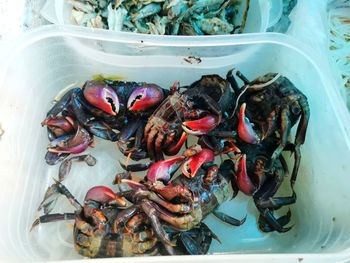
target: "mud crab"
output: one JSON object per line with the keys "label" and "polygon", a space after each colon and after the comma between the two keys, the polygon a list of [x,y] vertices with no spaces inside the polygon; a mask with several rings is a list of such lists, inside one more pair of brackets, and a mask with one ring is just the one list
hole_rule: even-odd
{"label": "mud crab", "polygon": [[203,222],[189,231],[180,232],[172,229],[168,229],[171,239],[176,243],[176,247],[169,247],[164,248],[158,241],[147,217],[145,214],[137,212],[132,207],[128,209],[119,209],[126,206],[126,204],[122,197],[105,186],[96,186],[88,190],[84,199],[84,203],[82,206],[61,182],[57,181],[54,185],[56,192],[65,196],[76,209],[74,213],[60,213],[46,214],[38,218],[33,222],[31,230],[42,223],[47,223],[65,220],[75,220],[74,229],[73,233],[75,249],[80,255],[93,258],[102,257],[125,257],[145,255],[169,254],[176,254],[180,255],[187,254],[206,254],[213,238],[217,238]]}
{"label": "mud crab", "polygon": [[[277,160],[288,143],[288,138],[294,125],[298,123],[293,149],[295,160],[291,178],[291,185],[293,186],[296,179],[300,163],[301,157],[300,147],[305,142],[305,138],[310,115],[310,111],[307,98],[301,91],[297,89],[289,79],[276,73],[269,73],[250,82],[242,73],[237,72],[237,76],[246,84],[241,88],[234,84],[232,86],[238,96],[236,102],[236,106],[240,105],[237,130],[239,138],[246,143],[251,144],[258,144],[270,136],[274,137],[276,132],[280,138],[277,146],[271,156],[269,167],[273,166],[274,162]],[[228,76],[231,83],[237,83],[231,72]]]}
{"label": "mud crab", "polygon": [[[214,157],[213,152],[207,148],[193,153],[194,154],[186,160],[181,156],[174,157],[167,160],[155,162],[148,170],[145,181],[139,182],[119,177],[128,176],[128,174],[124,174],[118,175],[117,180],[130,186],[132,190],[125,189],[120,185],[121,190],[120,194],[144,212],[149,218],[158,238],[165,244],[172,245],[162,227],[163,223],[177,230],[186,231],[196,227],[208,214],[212,213],[221,220],[232,225],[238,226],[244,223],[245,219],[239,220],[215,210],[219,205],[229,199],[229,183],[231,179],[231,163],[225,162],[219,167],[212,162]],[[185,174],[180,175],[176,178],[172,179],[173,174],[182,164],[184,164],[182,168]],[[190,167],[191,173],[187,173]],[[194,150],[193,146],[190,150]]]}
{"label": "mud crab", "polygon": [[242,143],[237,145],[241,151],[241,156],[237,161],[233,171],[234,175],[233,184],[236,191],[240,190],[245,194],[253,197],[256,206],[260,213],[259,220],[259,227],[262,231],[267,232],[273,231],[284,232],[290,231],[291,227],[284,227],[290,222],[291,214],[290,210],[284,215],[279,218],[274,217],[274,211],[284,206],[293,204],[296,200],[296,195],[292,187],[292,196],[279,197],[275,197],[276,194],[288,172],[287,164],[282,155],[273,163],[272,167],[270,167],[270,159],[275,150],[278,146],[280,141],[276,136],[269,136],[258,144],[250,144]]}
{"label": "mud crab", "polygon": [[[162,150],[166,155],[175,155],[180,149],[187,138],[187,134],[198,135],[206,134],[217,126],[225,116],[229,115],[231,109],[232,101],[234,97],[229,82],[217,75],[205,75],[199,80],[186,87],[179,87],[179,83],[175,83],[173,87],[173,94],[166,98],[150,117],[145,128],[144,135],[147,145],[147,149],[151,159],[159,160],[163,158]],[[186,90],[182,93],[178,92],[180,88]]]}
{"label": "mud crab", "polygon": [[[144,126],[148,117],[159,103],[168,95],[168,91],[159,87],[155,84],[130,82],[114,81],[105,79],[101,80],[87,81],[82,88],[74,88],[67,91],[50,110],[42,124],[48,127],[49,138],[55,145],[64,143],[67,147],[53,147],[51,142],[48,148],[48,153],[46,157],[47,163],[54,164],[63,159],[71,153],[77,153],[76,147],[72,149],[71,145],[79,147],[79,153],[84,151],[88,145],[92,143],[92,136],[96,136],[111,141],[117,141],[118,148],[126,155],[130,154],[133,159],[145,158],[147,154],[141,147]],[[131,138],[135,138],[132,142]]]}

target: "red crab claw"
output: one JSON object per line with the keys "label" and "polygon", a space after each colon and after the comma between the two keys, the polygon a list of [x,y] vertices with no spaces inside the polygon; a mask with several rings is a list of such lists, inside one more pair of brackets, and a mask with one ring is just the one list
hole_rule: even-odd
{"label": "red crab claw", "polygon": [[257,189],[255,185],[254,185],[247,172],[246,161],[246,156],[247,155],[243,154],[236,164],[236,169],[235,167],[236,172],[237,182],[238,187],[241,191],[247,195],[252,195]]}
{"label": "red crab claw", "polygon": [[116,116],[119,111],[119,100],[117,94],[112,88],[108,86],[95,81],[89,81],[84,85],[83,92],[84,96],[87,101],[92,105],[97,108],[111,115]]}
{"label": "red crab claw", "polygon": [[213,151],[209,149],[202,149],[202,151],[186,160],[182,168],[182,171],[185,176],[189,178],[193,178],[204,163],[210,162],[213,161],[215,156]]}
{"label": "red crab claw", "polygon": [[61,136],[51,142],[50,143],[48,147],[48,151],[54,153],[62,153],[77,154],[81,153],[86,150],[88,146],[92,143],[92,138],[88,132],[88,131],[81,127],[78,127],[77,131],[76,131],[75,135],[67,135]]}
{"label": "red crab claw", "polygon": [[132,189],[137,190],[139,189],[143,190],[147,190],[147,187],[145,185],[138,182],[134,181],[130,179],[121,179],[120,183],[125,183],[131,187]]}
{"label": "red crab claw", "polygon": [[214,129],[218,124],[219,118],[213,115],[208,115],[204,117],[196,120],[195,120],[183,122],[182,125],[183,130],[190,134],[195,135],[203,135]]}
{"label": "red crab claw", "polygon": [[46,126],[45,125],[57,136],[61,136],[68,133],[72,132],[75,128],[75,125],[73,119],[69,117],[54,117],[56,118],[45,119],[41,124],[42,126]]}
{"label": "red crab claw", "polygon": [[91,201],[95,201],[102,204],[110,204],[108,205],[116,204],[125,207],[126,203],[124,199],[115,193],[109,188],[105,186],[95,186],[88,190],[84,199],[85,202]]}
{"label": "red crab claw", "polygon": [[245,115],[246,103],[243,103],[240,108],[239,116],[238,133],[239,137],[244,141],[251,144],[257,144],[260,142],[260,138],[259,137],[254,130],[253,127],[252,123],[249,120]]}
{"label": "red crab claw", "polygon": [[137,88],[132,92],[128,100],[127,105],[128,109],[132,111],[142,111],[150,108],[157,105],[163,100],[164,96],[161,88],[158,86],[154,84],[144,84],[144,85]]}
{"label": "red crab claw", "polygon": [[151,166],[148,170],[146,177],[147,177],[147,181],[152,184],[156,183],[158,181],[162,181],[166,183],[170,181],[171,177],[178,169],[183,162],[185,158],[184,156],[176,156],[166,160],[162,160],[155,163],[151,165]]}
{"label": "red crab claw", "polygon": [[152,188],[152,190],[159,194],[165,199],[169,201],[173,200],[175,198],[179,198],[180,202],[184,201],[185,202],[192,202],[193,200],[193,196],[191,191],[185,186],[181,185],[177,185],[175,186],[171,184],[168,185],[163,187],[156,187]]}
{"label": "red crab claw", "polygon": [[186,141],[188,134],[186,132],[182,132],[182,133],[178,141],[175,142],[166,148],[164,149],[164,153],[167,155],[171,156],[177,154],[179,152],[183,145]]}

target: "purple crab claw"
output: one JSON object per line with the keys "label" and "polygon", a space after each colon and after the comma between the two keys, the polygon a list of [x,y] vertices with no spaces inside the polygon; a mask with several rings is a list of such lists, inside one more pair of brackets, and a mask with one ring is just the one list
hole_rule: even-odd
{"label": "purple crab claw", "polygon": [[252,123],[249,120],[245,115],[246,104],[244,103],[243,103],[240,108],[239,116],[238,133],[239,137],[245,142],[252,144],[256,144],[260,143],[261,140],[255,131],[254,131]]}
{"label": "purple crab claw", "polygon": [[119,111],[119,100],[117,94],[112,88],[107,85],[94,81],[89,81],[84,84],[83,90],[84,98],[93,106],[113,116],[117,115]]}
{"label": "purple crab claw", "polygon": [[154,84],[144,84],[144,85],[137,88],[133,91],[128,100],[127,106],[129,110],[134,111],[142,111],[150,108],[157,105],[163,100],[164,96],[162,89],[158,86]]}
{"label": "purple crab claw", "polygon": [[48,147],[48,151],[54,153],[62,153],[77,154],[81,153],[86,150],[89,145],[91,144],[93,139],[88,132],[88,131],[81,127],[79,127],[74,135],[67,135],[61,136],[51,142],[50,143]]}

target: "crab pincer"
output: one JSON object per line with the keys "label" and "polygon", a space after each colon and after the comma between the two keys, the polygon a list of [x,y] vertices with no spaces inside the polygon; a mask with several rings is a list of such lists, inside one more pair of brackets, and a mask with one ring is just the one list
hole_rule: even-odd
{"label": "crab pincer", "polygon": [[47,118],[41,123],[42,127],[46,125],[49,130],[57,137],[67,134],[72,133],[76,128],[76,124],[72,118],[68,116],[66,117],[59,117]]}
{"label": "crab pincer", "polygon": [[105,186],[96,186],[91,188],[90,188],[86,194],[84,200],[85,204],[87,202],[94,201],[100,203],[104,205],[113,205],[115,204],[119,206],[123,207],[127,206],[125,201],[122,197],[118,195],[109,188]]}
{"label": "crab pincer", "polygon": [[200,152],[195,155],[188,158],[184,163],[182,168],[182,172],[186,177],[191,178],[195,176],[200,168],[201,168],[203,164],[214,161],[215,156],[213,151],[209,149],[202,149]]}
{"label": "crab pincer", "polygon": [[117,93],[110,87],[108,85],[95,81],[89,81],[84,84],[83,91],[84,97],[90,104],[99,109],[113,116],[117,115],[119,111],[119,101]]}
{"label": "crab pincer", "polygon": [[187,121],[182,123],[182,126],[183,130],[189,134],[194,135],[203,135],[208,133],[216,127],[219,123],[219,118],[216,116],[211,114],[196,120]]}
{"label": "crab pincer", "polygon": [[136,88],[131,94],[128,100],[127,105],[128,110],[133,111],[143,111],[153,107],[159,104],[164,99],[164,95],[161,87],[160,87],[155,84],[144,84],[141,86]]}
{"label": "crab pincer", "polygon": [[170,180],[172,176],[179,168],[182,164],[185,159],[185,156],[176,156],[165,160],[159,161],[151,165],[147,172],[146,179],[147,177],[147,182],[151,183],[155,183],[159,181],[164,181],[162,182],[168,183]]}
{"label": "crab pincer", "polygon": [[251,144],[256,144],[260,142],[261,140],[256,132],[254,131],[252,123],[249,120],[245,115],[246,103],[243,103],[240,108],[239,116],[238,133],[239,137],[244,141]]}
{"label": "crab pincer", "polygon": [[92,143],[93,139],[89,133],[88,132],[88,131],[81,127],[79,127],[74,135],[67,135],[61,136],[57,138],[51,142],[50,143],[48,147],[48,151],[54,153],[59,153],[78,154],[86,150],[88,146]]}

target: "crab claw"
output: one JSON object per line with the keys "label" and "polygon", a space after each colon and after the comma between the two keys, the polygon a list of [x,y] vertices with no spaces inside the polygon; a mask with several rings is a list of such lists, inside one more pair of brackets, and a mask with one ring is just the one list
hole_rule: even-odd
{"label": "crab claw", "polygon": [[246,164],[246,156],[244,153],[241,158],[238,161],[235,169],[236,171],[237,183],[238,187],[241,191],[247,195],[252,195],[257,189],[255,185],[253,183],[248,174]]}
{"label": "crab claw", "polygon": [[57,136],[61,136],[68,133],[72,132],[75,128],[75,125],[73,120],[69,117],[54,117],[56,118],[45,119],[41,124],[42,126],[46,126],[45,125]]}
{"label": "crab claw", "polygon": [[202,149],[202,151],[195,155],[191,157],[186,161],[185,162],[182,168],[182,171],[185,176],[189,178],[193,178],[204,163],[210,162],[214,160],[214,153],[212,150],[208,149]]}
{"label": "crab claw", "polygon": [[182,125],[183,130],[190,134],[195,135],[203,135],[214,129],[218,124],[219,118],[213,115],[208,115],[204,117],[196,120],[195,120],[183,122]]}
{"label": "crab claw", "polygon": [[164,96],[161,88],[158,86],[154,84],[144,84],[133,91],[130,96],[127,103],[127,108],[132,111],[142,111],[150,108],[157,105],[163,100]]}
{"label": "crab claw", "polygon": [[86,150],[88,146],[92,143],[92,138],[88,132],[83,128],[79,126],[75,135],[67,135],[61,136],[51,142],[50,143],[48,147],[48,151],[54,153],[64,153],[77,154],[81,153]]}
{"label": "crab claw", "polygon": [[85,98],[90,104],[99,109],[113,116],[117,115],[119,111],[119,100],[117,94],[112,88],[107,85],[105,85],[95,81],[90,81],[86,82],[83,89],[83,93]]}
{"label": "crab claw", "polygon": [[244,141],[251,144],[256,144],[260,143],[260,139],[259,137],[254,130],[252,125],[249,120],[245,115],[246,103],[243,103],[240,108],[239,116],[238,133],[239,137]]}
{"label": "crab claw", "polygon": [[109,188],[105,186],[95,186],[88,190],[84,199],[85,202],[94,201],[95,201],[102,204],[110,204],[108,205],[116,204],[125,207],[126,203],[124,199],[115,193]]}
{"label": "crab claw", "polygon": [[147,190],[147,187],[145,185],[138,182],[136,182],[130,179],[121,179],[120,183],[124,183],[130,186],[132,189],[137,190],[139,189],[143,190]]}
{"label": "crab claw", "polygon": [[166,183],[170,181],[171,177],[178,169],[183,162],[185,158],[184,156],[176,156],[166,160],[162,160],[155,163],[151,165],[151,166],[148,170],[146,177],[147,177],[147,181],[153,184],[157,182],[158,181],[162,181]]}

